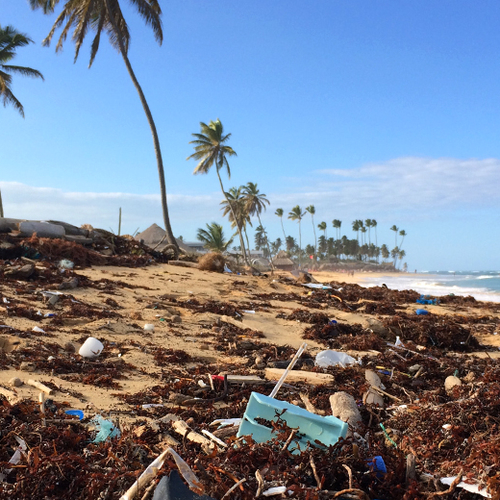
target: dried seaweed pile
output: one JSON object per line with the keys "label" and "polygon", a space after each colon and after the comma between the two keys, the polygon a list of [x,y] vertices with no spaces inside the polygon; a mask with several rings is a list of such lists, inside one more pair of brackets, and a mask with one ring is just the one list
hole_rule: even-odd
{"label": "dried seaweed pile", "polygon": [[[497,318],[470,314],[417,316],[403,311],[419,297],[413,291],[399,292],[380,287],[370,290],[354,285],[332,284],[333,289],[291,294],[255,295],[250,302],[199,301],[153,298],[147,308],[184,308],[191,312],[241,318],[245,309],[261,310],[276,307],[271,301],[300,303],[304,308],[277,314],[282,321],[301,322],[304,336],[334,350],[377,351],[350,366],[315,367],[313,358],[305,352],[297,366],[313,375],[332,376],[325,386],[292,381],[281,388],[278,398],[325,415],[331,415],[330,396],[342,390],[355,398],[362,420],[355,432],[330,447],[309,446],[303,453],[292,453],[301,429],[290,429],[278,414],[272,441],[262,443],[236,437],[236,426],[217,428],[213,420],[242,417],[252,391],[268,394],[273,383],[266,380],[266,368],[286,367],[296,349],[265,343],[262,332],[234,325],[218,317],[199,323],[198,342],[210,341],[215,350],[247,361],[210,364],[181,350],[130,341],[107,343],[104,353],[93,361],[84,360],[70,346],[61,346],[54,341],[60,321],[77,318],[90,319],[122,319],[118,296],[102,298],[102,307],[84,303],[68,293],[59,296],[57,317],[44,324],[44,332],[9,330],[20,338],[30,337],[30,343],[7,353],[0,349],[0,369],[27,369],[62,379],[62,383],[45,383],[57,397],[70,392],[72,381],[106,388],[124,404],[133,423],[120,421],[112,414],[103,416],[120,428],[120,436],[94,443],[97,430],[90,411],[81,422],[65,414],[69,404],[48,399],[43,415],[39,402],[10,402],[0,395],[0,473],[7,474],[0,486],[0,498],[21,500],[32,499],[117,500],[166,446],[173,446],[196,475],[204,492],[215,499],[252,500],[271,487],[286,486],[284,497],[305,500],[347,499],[420,500],[436,498],[471,500],[479,498],[454,484],[448,488],[436,478],[460,475],[488,489],[492,499],[500,500],[500,362],[466,355],[480,347],[475,335],[497,329]],[[6,281],[16,292],[5,305],[6,315],[39,319],[38,308],[48,303],[31,282]],[[135,348],[150,357],[155,383],[138,393],[115,393],[128,376],[141,371],[117,356]],[[70,271],[62,275],[51,262],[36,275],[49,288],[76,277],[82,285],[110,294],[127,283],[108,280],[91,281]],[[338,320],[319,310],[328,308],[369,313],[369,327]],[[370,370],[380,377],[379,396],[384,404],[368,403],[366,396],[372,389],[365,371]],[[228,382],[227,374],[258,378],[256,384]],[[28,446],[17,464],[10,463],[20,439]],[[178,467],[169,457],[158,475],[167,475]],[[171,324],[169,335],[185,335],[182,324]],[[374,466],[374,457],[382,457],[387,472]],[[224,444],[208,441],[207,431],[219,438]],[[89,332],[74,329],[82,342]],[[455,385],[444,387],[451,376]]]}

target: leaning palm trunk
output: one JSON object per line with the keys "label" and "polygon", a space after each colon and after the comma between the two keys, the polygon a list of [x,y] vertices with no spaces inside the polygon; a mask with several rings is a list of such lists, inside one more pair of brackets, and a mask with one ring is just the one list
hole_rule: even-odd
{"label": "leaning palm trunk", "polygon": [[133,83],[139,95],[140,100],[144,110],[152,133],[157,164],[160,184],[161,202],[167,241],[178,249],[178,246],[172,231],[168,214],[167,197],[163,164],[159,140],[155,123],[149,107],[141,87],[136,77],[129,60],[123,43],[122,34],[119,29],[113,18],[109,0],[106,0],[109,20],[116,34],[121,54]]}
{"label": "leaning palm trunk", "polygon": [[0,218],[3,218],[4,216],[3,205],[2,201],[1,190],[0,191]]}
{"label": "leaning palm trunk", "polygon": [[231,203],[227,196],[225,191],[223,185],[219,172],[219,168],[216,169],[217,174],[223,194],[227,202],[235,222],[239,237],[241,249],[244,261],[248,265],[250,265],[248,261],[247,255],[245,250],[245,246],[240,227],[238,223],[238,220],[234,211]]}

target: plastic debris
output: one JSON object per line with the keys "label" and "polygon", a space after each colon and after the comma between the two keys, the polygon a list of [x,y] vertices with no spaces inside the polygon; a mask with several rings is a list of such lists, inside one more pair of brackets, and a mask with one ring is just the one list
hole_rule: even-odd
{"label": "plastic debris", "polygon": [[59,263],[59,268],[62,270],[70,270],[74,268],[74,263],[71,261],[67,259],[62,259]]}
{"label": "plastic debris", "polygon": [[427,315],[430,313],[427,310],[423,309],[417,309],[416,312],[417,315]]}
{"label": "plastic debris", "polygon": [[115,426],[112,422],[104,418],[100,415],[96,415],[91,421],[91,423],[96,426],[97,434],[92,442],[95,443],[99,443],[115,437],[119,437],[121,433]]}
{"label": "plastic debris", "polygon": [[206,495],[199,495],[191,491],[182,480],[178,472],[174,470],[172,470],[169,476],[165,476],[161,479],[154,492],[153,500],[216,500]]}
{"label": "plastic debris", "polygon": [[271,496],[284,494],[286,492],[287,488],[284,486],[277,486],[279,487],[274,487],[270,488],[262,493],[262,496],[267,496],[265,497]]}
{"label": "plastic debris", "polygon": [[346,438],[348,424],[333,416],[324,417],[311,413],[304,409],[287,402],[280,401],[268,396],[252,392],[241,423],[237,435],[239,437],[249,435],[257,442],[267,442],[278,436],[273,429],[257,422],[257,418],[277,423],[278,417],[291,428],[298,429],[299,433],[288,446],[293,453],[299,453],[310,444],[317,447],[334,445],[341,438]]}
{"label": "plastic debris", "polygon": [[78,417],[79,420],[83,420],[84,416],[84,412],[81,410],[77,410],[71,409],[65,411],[65,414]]}
{"label": "plastic debris", "polygon": [[315,364],[320,367],[325,368],[332,366],[339,365],[344,366],[359,363],[356,359],[350,356],[345,353],[340,352],[331,350],[325,350],[319,352],[316,356]]}
{"label": "plastic debris", "polygon": [[79,353],[82,357],[91,358],[97,357],[101,353],[105,346],[97,339],[93,337],[89,337],[79,349]]}

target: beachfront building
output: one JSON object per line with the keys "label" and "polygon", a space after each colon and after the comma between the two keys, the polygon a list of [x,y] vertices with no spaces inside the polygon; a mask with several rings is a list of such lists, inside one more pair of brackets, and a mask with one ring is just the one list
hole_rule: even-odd
{"label": "beachfront building", "polygon": [[274,267],[281,270],[290,271],[295,267],[294,263],[289,257],[287,252],[281,249],[275,257],[272,262]]}

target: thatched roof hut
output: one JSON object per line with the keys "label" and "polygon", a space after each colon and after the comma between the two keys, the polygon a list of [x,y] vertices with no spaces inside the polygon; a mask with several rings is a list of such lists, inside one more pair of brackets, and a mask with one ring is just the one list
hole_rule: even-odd
{"label": "thatched roof hut", "polygon": [[295,266],[294,262],[289,258],[287,252],[281,249],[275,257],[272,262],[274,267],[277,269],[279,269],[287,271],[291,271]]}
{"label": "thatched roof hut", "polygon": [[[167,233],[161,227],[156,224],[152,224],[150,227],[135,236],[135,239],[139,241],[142,240],[144,244],[152,248],[155,248],[165,235]],[[181,250],[188,254],[194,254],[198,253],[198,252],[184,243],[180,240],[176,238],[176,242]],[[168,245],[168,241],[166,239],[155,249],[160,252]]]}

